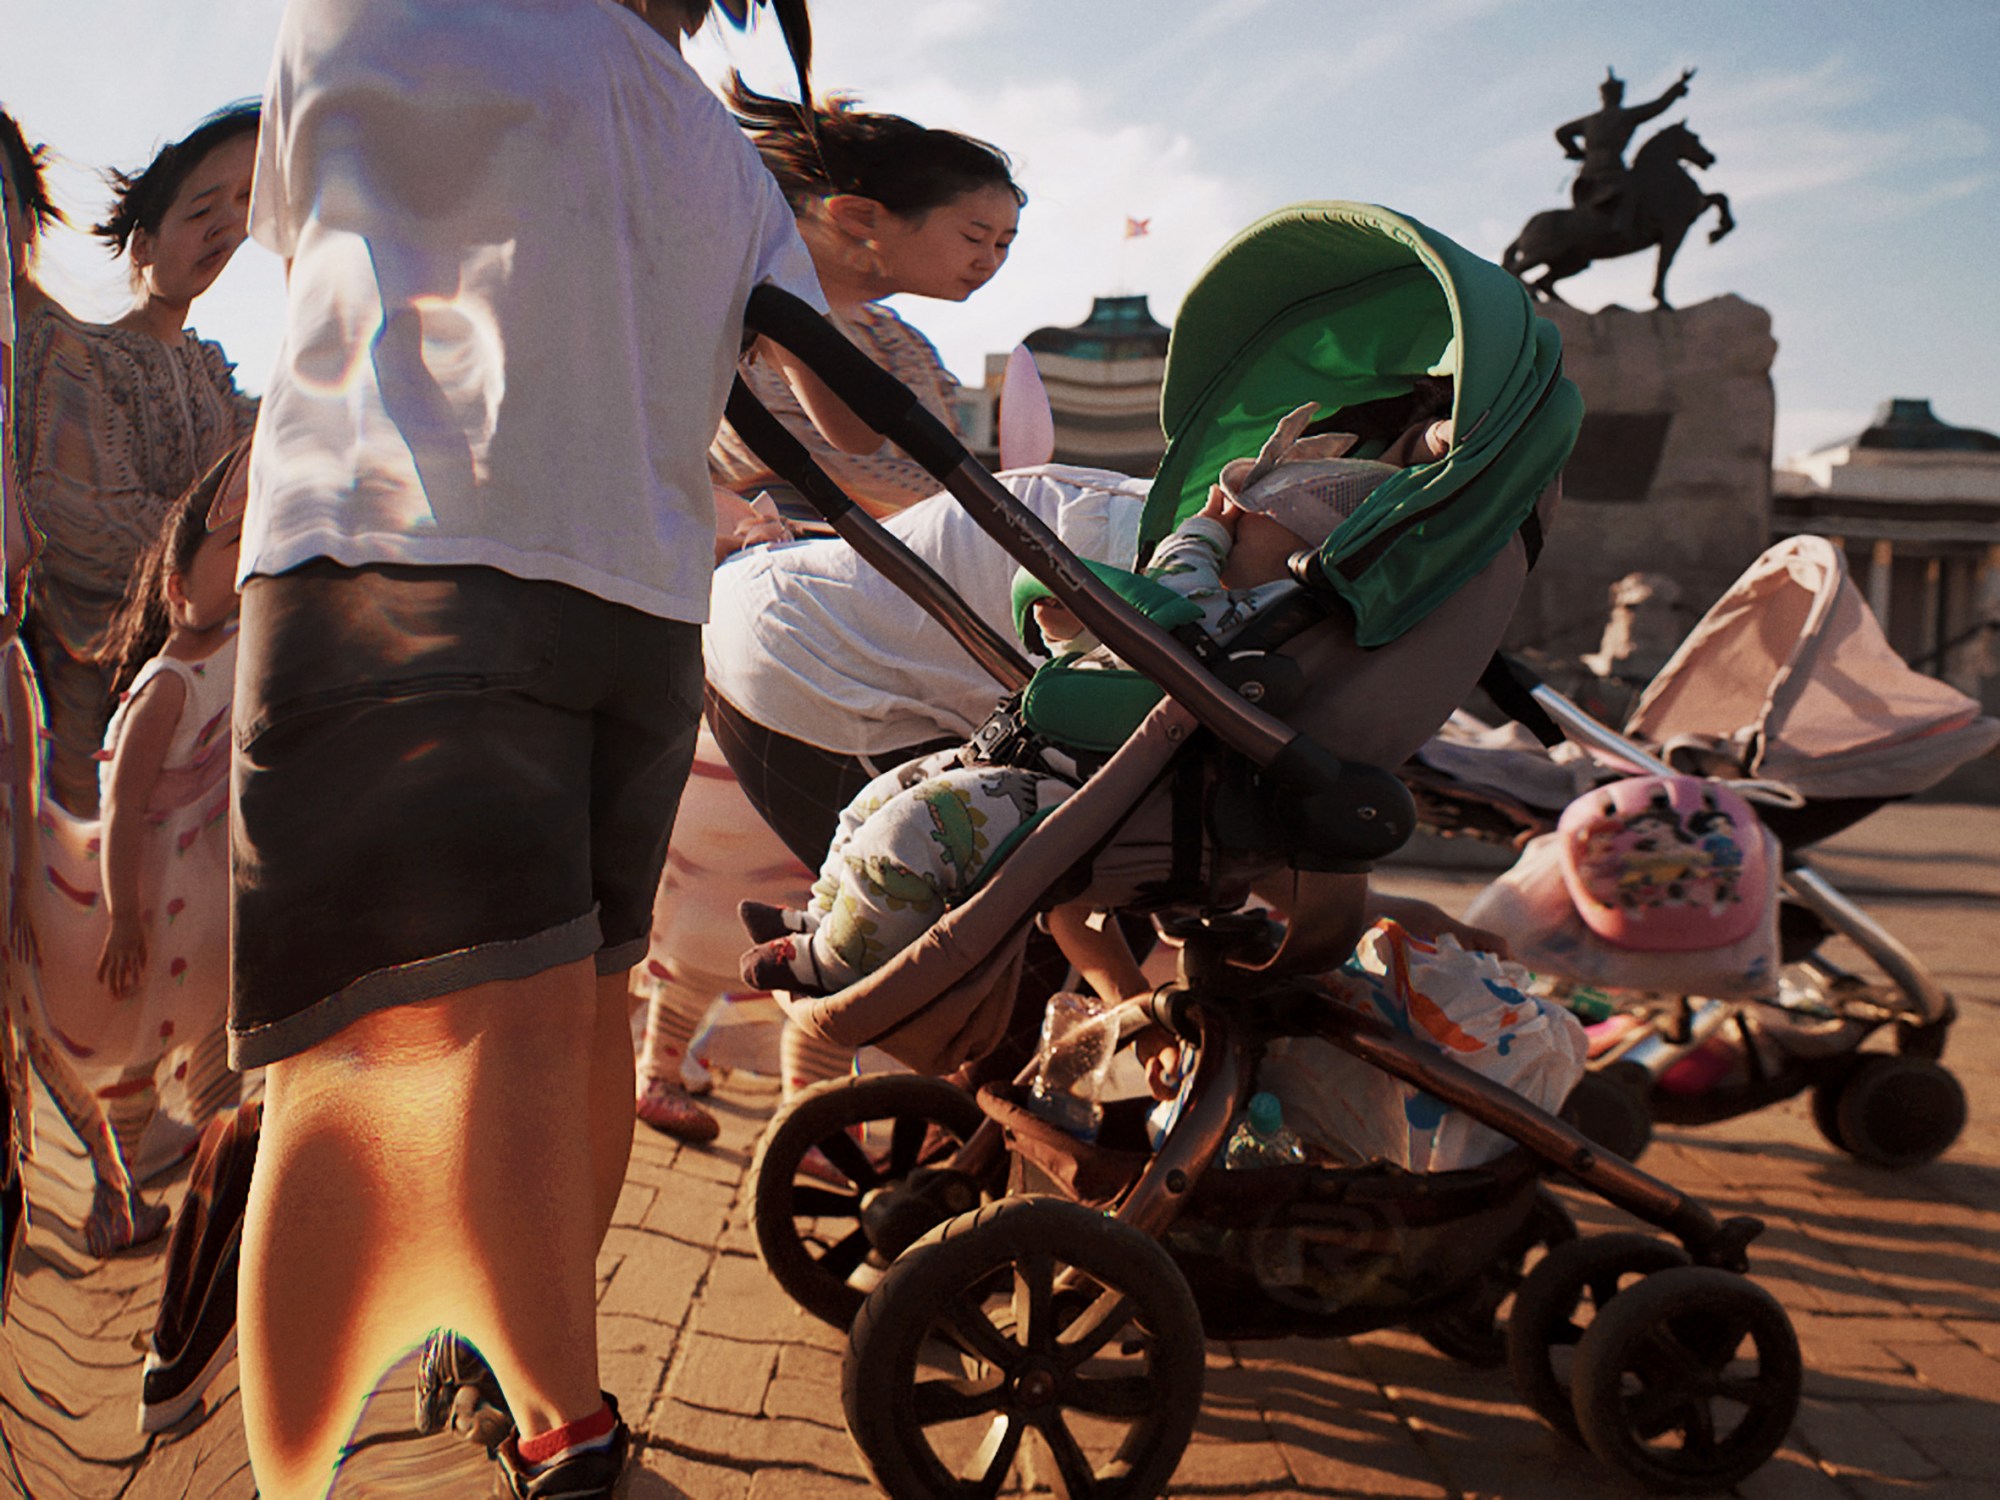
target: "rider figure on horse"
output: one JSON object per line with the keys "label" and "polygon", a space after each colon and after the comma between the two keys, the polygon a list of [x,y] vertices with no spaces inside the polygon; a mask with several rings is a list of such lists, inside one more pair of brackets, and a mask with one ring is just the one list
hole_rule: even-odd
{"label": "rider figure on horse", "polygon": [[1578,210],[1606,217],[1615,233],[1627,234],[1633,231],[1637,206],[1623,154],[1639,126],[1659,115],[1686,94],[1695,70],[1689,67],[1655,101],[1630,107],[1623,106],[1624,84],[1609,68],[1600,89],[1602,108],[1560,126],[1554,133],[1566,156],[1582,163],[1572,188],[1572,202]]}

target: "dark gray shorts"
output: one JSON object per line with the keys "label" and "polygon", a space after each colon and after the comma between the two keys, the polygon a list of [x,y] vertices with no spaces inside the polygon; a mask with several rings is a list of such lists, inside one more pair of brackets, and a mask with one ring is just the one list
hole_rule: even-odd
{"label": "dark gray shorts", "polygon": [[235,706],[231,1054],[235,1067],[260,1066],[315,1046],[364,1014],[594,957],[599,974],[621,971],[643,958],[667,842],[692,758],[702,698],[701,632],[567,587],[476,567],[342,566],[320,560],[278,576],[253,578],[244,591]]}

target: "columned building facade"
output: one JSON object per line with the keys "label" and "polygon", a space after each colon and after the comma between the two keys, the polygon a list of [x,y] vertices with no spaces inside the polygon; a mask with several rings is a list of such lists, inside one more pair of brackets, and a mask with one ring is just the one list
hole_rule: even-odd
{"label": "columned building facade", "polygon": [[1808,533],[1829,536],[1843,545],[1852,570],[1896,649],[1915,667],[1940,677],[1981,700],[1989,711],[2000,710],[2000,502],[2000,435],[1941,422],[1926,399],[1886,400],[1864,432],[1780,464],[1774,476],[1773,529],[1775,536]]}

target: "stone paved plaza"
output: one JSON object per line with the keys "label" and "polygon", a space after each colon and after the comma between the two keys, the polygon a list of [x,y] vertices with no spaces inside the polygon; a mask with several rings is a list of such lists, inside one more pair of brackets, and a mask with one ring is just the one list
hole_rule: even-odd
{"label": "stone paved plaza", "polygon": [[[1935,804],[1889,809],[1827,846],[1821,867],[1925,957],[1962,1006],[1947,1058],[1972,1097],[1972,1125],[1944,1161],[1898,1174],[1852,1163],[1822,1142],[1801,1099],[1720,1126],[1662,1130],[1644,1165],[1726,1213],[1757,1213],[1771,1228],[1753,1248],[1753,1270],[1790,1310],[1807,1359],[1806,1399],[1787,1447],[1736,1492],[1750,1500],[1984,1500],[2000,1488],[2000,1000],[2000,809]],[[794,1308],[760,1267],[745,1221],[744,1178],[775,1087],[738,1074],[718,1090],[723,1136],[713,1148],[682,1148],[642,1128],[599,1276],[603,1376],[643,1436],[634,1499],[771,1500],[870,1493],[838,1413],[842,1338]],[[1638,1493],[1518,1405],[1504,1373],[1458,1367],[1409,1334],[1390,1332],[1345,1341],[1211,1344],[1202,1422],[1170,1493],[1548,1500]],[[30,1237],[0,1358],[0,1484],[43,1500],[252,1496],[233,1364],[181,1428],[149,1440],[135,1431],[139,1349],[157,1294],[159,1247],[93,1264],[38,1229]],[[345,1496],[485,1495],[491,1471],[473,1450],[411,1432],[408,1364],[389,1374],[357,1433],[336,1494]],[[1389,884],[1461,906],[1481,876],[1400,869]],[[1568,1193],[1586,1227],[1612,1227],[1622,1216]]]}

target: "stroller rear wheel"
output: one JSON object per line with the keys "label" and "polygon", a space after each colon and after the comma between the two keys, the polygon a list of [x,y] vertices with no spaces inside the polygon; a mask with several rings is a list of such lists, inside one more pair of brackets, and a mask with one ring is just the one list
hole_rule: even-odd
{"label": "stroller rear wheel", "polygon": [[806,1090],[774,1117],[757,1147],[749,1178],[752,1226],[761,1257],[775,1279],[804,1310],[843,1331],[851,1324],[873,1282],[901,1250],[952,1215],[979,1206],[983,1185],[948,1166],[950,1159],[985,1118],[970,1095],[940,1080],[904,1074],[829,1081]]}
{"label": "stroller rear wheel", "polygon": [[1867,1052],[1837,1078],[1822,1082],[1814,1090],[1812,1115],[1827,1140],[1864,1162],[1887,1168],[1910,1167],[1937,1158],[1958,1138],[1968,1116],[1964,1089],[1947,1069],[1929,1058]]}
{"label": "stroller rear wheel", "polygon": [[1798,1342],[1783,1307],[1765,1290],[1735,1273],[1707,1267],[1680,1267],[1651,1275],[1603,1310],[1578,1345],[1574,1373],[1576,1418],[1589,1447],[1601,1460],[1658,1491],[1703,1494],[1733,1486],[1763,1464],[1786,1438],[1801,1400],[1802,1366]]}
{"label": "stroller rear wheel", "polygon": [[843,1405],[851,1434],[878,1486],[898,1500],[995,1495],[1006,1482],[1031,1431],[1050,1467],[1039,1478],[1069,1500],[1141,1500],[1161,1493],[1179,1463],[1199,1412],[1206,1355],[1203,1330],[1189,1289],[1164,1248],[1138,1231],[1065,1199],[1012,1197],[941,1225],[897,1260],[865,1303],[854,1327],[842,1379]]}
{"label": "stroller rear wheel", "polygon": [[1524,1279],[1528,1262],[1538,1249],[1545,1252],[1578,1239],[1575,1221],[1564,1206],[1546,1187],[1538,1188],[1530,1215],[1499,1256],[1464,1290],[1447,1303],[1417,1318],[1410,1326],[1435,1349],[1450,1358],[1477,1368],[1496,1368],[1507,1361],[1506,1310]]}
{"label": "stroller rear wheel", "polygon": [[1517,1293],[1506,1330],[1507,1361],[1516,1390],[1525,1403],[1567,1439],[1583,1442],[1572,1397],[1576,1352],[1589,1329],[1615,1299],[1645,1276],[1690,1264],[1688,1255],[1676,1244],[1642,1234],[1620,1233],[1586,1237],[1555,1248],[1525,1277]]}

